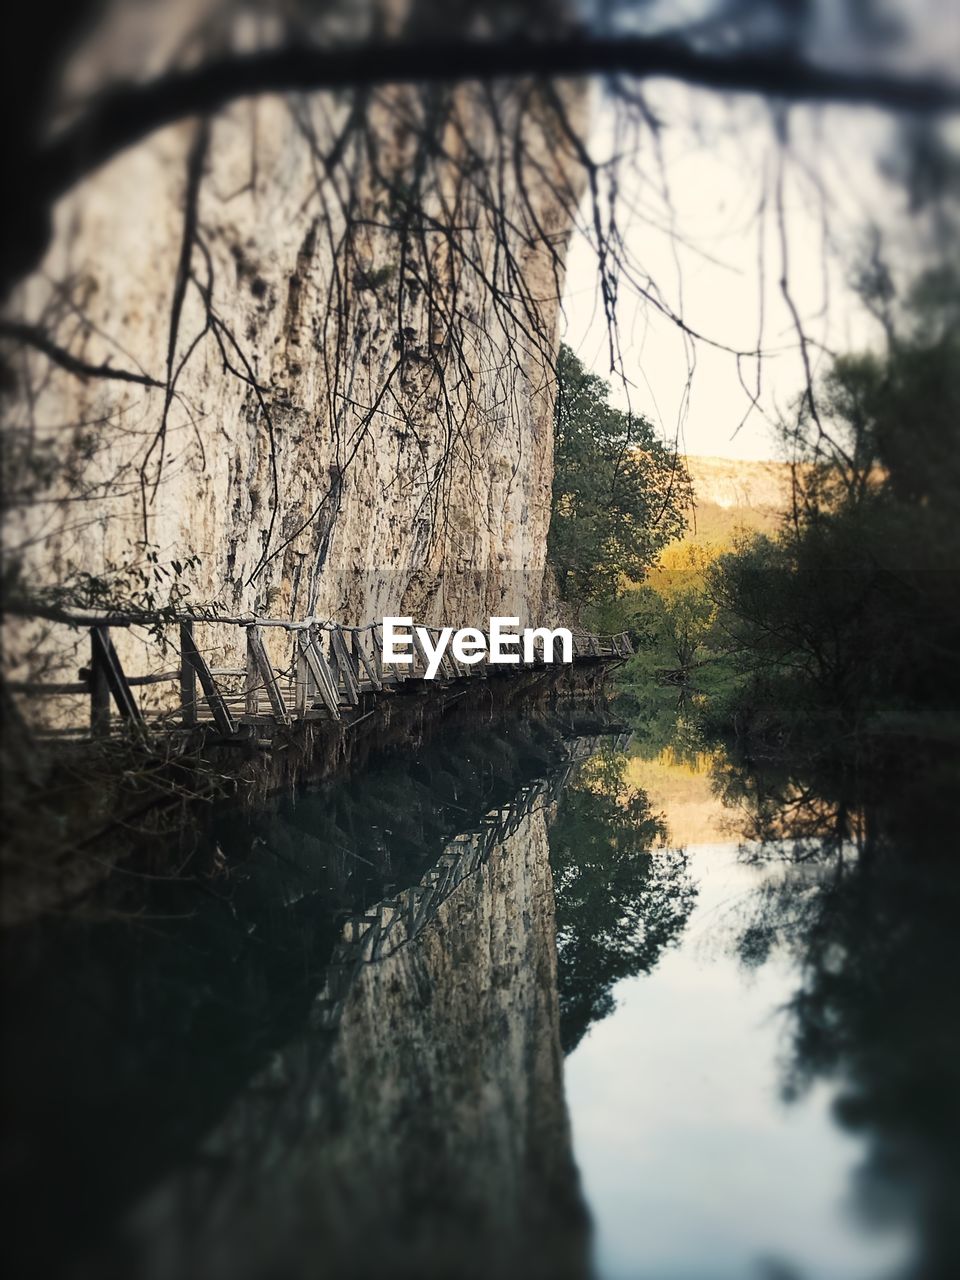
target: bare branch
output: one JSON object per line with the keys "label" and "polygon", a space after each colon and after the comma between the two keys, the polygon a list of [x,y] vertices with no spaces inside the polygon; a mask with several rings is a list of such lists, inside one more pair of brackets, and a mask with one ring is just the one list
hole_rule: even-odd
{"label": "bare branch", "polygon": [[664,77],[715,90],[760,94],[783,101],[857,104],[915,113],[942,113],[960,110],[960,84],[943,79],[895,75],[883,71],[827,68],[790,53],[767,50],[717,54],[695,49],[681,39],[654,37],[600,38],[579,33],[552,40],[421,41],[355,45],[335,48],[288,48],[222,58],[142,84],[121,86],[103,94],[85,114],[37,157],[34,176],[48,199],[57,197],[114,155],[162,127],[182,119],[215,111],[231,102],[258,94],[325,90],[386,84],[437,83],[530,76],[628,75],[634,77]]}
{"label": "bare branch", "polygon": [[81,359],[52,341],[41,327],[8,320],[0,320],[0,338],[9,338],[40,351],[56,364],[76,376],[84,379],[97,378],[128,382],[148,387],[161,388],[164,383],[148,375],[129,370],[115,368],[107,363],[95,365]]}

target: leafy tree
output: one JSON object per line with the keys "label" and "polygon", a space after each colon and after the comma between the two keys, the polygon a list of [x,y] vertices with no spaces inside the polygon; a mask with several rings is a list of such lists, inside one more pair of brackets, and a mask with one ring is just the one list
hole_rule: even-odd
{"label": "leafy tree", "polygon": [[840,358],[789,434],[796,459],[794,508],[778,535],[755,538],[732,554],[721,556],[710,576],[721,627],[743,673],[745,686],[712,714],[715,728],[735,730],[754,754],[803,756],[822,772],[853,769],[879,780],[906,758],[918,765],[925,743],[942,751],[960,746],[960,574],[960,540],[955,517],[960,504],[960,339],[955,322],[957,288],[944,289],[941,271],[913,286],[897,329],[890,321],[887,353]]}
{"label": "leafy tree", "polygon": [[697,721],[697,710],[707,698],[727,691],[738,679],[725,647],[725,637],[717,626],[717,607],[706,586],[713,550],[682,544],[670,558],[670,568],[664,567],[664,556],[644,585],[629,590],[616,604],[633,639],[635,653],[617,674],[617,711],[628,717],[645,749],[656,753],[668,747],[686,759],[704,748]]}
{"label": "leafy tree", "polygon": [[717,641],[715,604],[706,588],[707,576],[711,562],[711,554],[703,548],[688,546],[678,549],[670,568],[659,567],[648,583],[638,591],[639,619],[646,619],[658,642],[659,651],[676,683],[686,686],[697,683],[697,671],[709,663]]}
{"label": "leafy tree", "polygon": [[684,512],[691,502],[690,481],[677,454],[660,441],[647,418],[618,410],[609,404],[609,387],[600,377],[588,373],[569,347],[561,347],[558,365],[558,390],[555,420],[555,472],[548,552],[562,598],[580,610],[587,603],[617,598],[626,579],[641,580],[660,551],[686,528]]}
{"label": "leafy tree", "polygon": [[745,677],[742,687],[707,718],[728,735],[726,756],[715,765],[715,785],[750,816],[757,858],[807,862],[805,872],[769,878],[737,943],[744,963],[760,965],[775,948],[791,949],[802,981],[787,1007],[792,1035],[784,1093],[790,1099],[825,1077],[839,1086],[833,1115],[860,1138],[865,1153],[854,1186],[861,1213],[876,1223],[908,1222],[916,1244],[903,1277],[953,1277],[960,1266],[960,1237],[956,1225],[960,1026],[954,1010],[957,973],[956,922],[960,900],[955,848],[957,762],[960,746],[960,538],[955,517],[960,504],[960,277],[948,264],[919,278],[900,312],[879,271],[867,299],[886,322],[887,351],[839,358],[789,433],[797,461],[794,507],[782,530],[720,558],[710,577],[721,624]]}

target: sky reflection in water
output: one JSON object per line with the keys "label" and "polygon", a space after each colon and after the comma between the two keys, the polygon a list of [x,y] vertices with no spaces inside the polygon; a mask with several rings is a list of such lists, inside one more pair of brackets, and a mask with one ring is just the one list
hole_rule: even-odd
{"label": "sky reflection in water", "polygon": [[907,1260],[911,1242],[902,1229],[877,1234],[857,1221],[852,1182],[863,1155],[863,1142],[839,1127],[830,1111],[838,1089],[823,1081],[797,1101],[786,1102],[781,1093],[787,1033],[783,1008],[799,981],[795,961],[779,950],[758,969],[746,968],[736,953],[734,920],[768,872],[739,862],[735,843],[690,845],[689,872],[698,890],[697,902],[678,945],[664,954],[652,974],[625,979],[615,987],[616,1012],[594,1026],[565,1064],[566,1094],[572,1117],[574,1149],[594,1222],[596,1266],[602,1280],[737,1280],[876,1280],[895,1273]]}

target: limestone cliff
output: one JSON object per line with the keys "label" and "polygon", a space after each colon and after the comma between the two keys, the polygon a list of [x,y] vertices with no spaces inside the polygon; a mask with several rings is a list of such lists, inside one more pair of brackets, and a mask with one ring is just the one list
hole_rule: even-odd
{"label": "limestone cliff", "polygon": [[[576,166],[532,85],[254,98],[237,103],[208,121],[179,122],[115,158],[59,203],[53,242],[41,269],[14,297],[10,312],[89,370],[83,377],[29,344],[10,356],[6,406],[12,478],[24,496],[8,516],[7,559],[29,591],[64,582],[115,599],[167,601],[172,585],[227,611],[362,621],[394,611],[461,625],[498,612],[539,619],[552,472],[552,357],[565,245],[578,192]],[[197,7],[173,1],[144,8],[134,71],[152,65],[151,29],[169,57],[179,26],[194,33]],[[79,57],[67,84],[85,86],[112,65],[109,29]],[[240,49],[277,38],[269,24],[237,21],[216,38]],[[577,119],[583,101],[569,89],[565,110]],[[423,6],[387,4],[395,20]]]}
{"label": "limestone cliff", "polygon": [[786,462],[685,455],[684,461],[693,482],[697,504],[711,504],[725,509],[734,508],[783,512],[789,505],[791,494],[791,468]]}

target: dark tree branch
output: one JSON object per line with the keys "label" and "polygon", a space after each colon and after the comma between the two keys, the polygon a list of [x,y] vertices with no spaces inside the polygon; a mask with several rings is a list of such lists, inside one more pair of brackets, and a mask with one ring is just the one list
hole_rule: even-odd
{"label": "dark tree branch", "polygon": [[155,388],[163,387],[164,383],[145,374],[116,368],[106,363],[98,365],[91,364],[75,356],[65,349],[55,344],[41,328],[27,324],[0,319],[0,338],[7,338],[38,350],[59,366],[76,376],[84,379],[95,378],[117,380]]}
{"label": "dark tree branch", "polygon": [[103,94],[86,113],[38,156],[35,177],[44,196],[54,199],[114,155],[160,128],[185,118],[214,111],[235,100],[259,94],[323,90],[384,84],[484,81],[515,76],[571,76],[605,74],[671,78],[692,85],[724,91],[754,93],[786,101],[858,104],[916,113],[940,113],[960,110],[960,84],[945,80],[900,76],[879,70],[843,70],[823,67],[783,50],[718,54],[696,50],[680,39],[651,37],[599,38],[576,34],[553,40],[468,41],[462,40],[367,44],[330,49],[289,48],[223,58],[186,71],[170,73],[146,84],[121,86]]}

